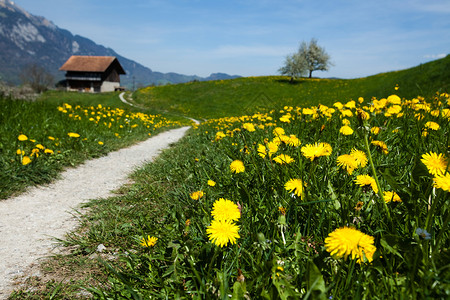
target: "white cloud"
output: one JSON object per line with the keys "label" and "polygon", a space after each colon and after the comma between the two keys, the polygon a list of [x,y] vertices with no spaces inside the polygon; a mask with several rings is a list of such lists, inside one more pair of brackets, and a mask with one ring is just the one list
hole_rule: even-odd
{"label": "white cloud", "polygon": [[446,57],[447,54],[443,53],[439,54],[430,54],[424,55],[424,58],[429,59],[440,59]]}

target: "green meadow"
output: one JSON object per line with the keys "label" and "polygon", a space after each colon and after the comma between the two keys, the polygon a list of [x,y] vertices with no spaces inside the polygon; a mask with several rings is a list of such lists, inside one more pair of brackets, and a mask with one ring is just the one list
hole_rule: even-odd
{"label": "green meadow", "polygon": [[[85,205],[87,214],[80,216],[80,227],[60,243],[67,247],[69,254],[55,256],[41,264],[46,280],[32,276],[25,287],[11,295],[12,299],[387,299],[447,299],[450,295],[449,211],[450,175],[449,171],[450,103],[448,74],[450,57],[410,69],[351,80],[329,79],[298,79],[292,84],[287,77],[272,76],[143,88],[133,93],[131,102],[144,110],[130,109],[117,102],[117,94],[98,96],[50,92],[34,103],[1,100],[6,108],[0,115],[9,125],[1,125],[2,170],[9,170],[3,177],[17,179],[27,174],[28,180],[4,195],[18,192],[27,184],[32,184],[41,168],[55,170],[127,145],[171,127],[192,124],[188,117],[200,120],[181,141],[132,175],[133,183],[120,189],[114,198],[92,200]],[[102,254],[95,251],[100,243],[107,248]],[[31,157],[32,162],[23,165],[23,156]],[[23,133],[28,140],[18,140]],[[68,136],[71,131],[80,137]]]}
{"label": "green meadow", "polygon": [[402,97],[409,99],[419,96],[431,96],[438,92],[447,91],[449,87],[450,69],[450,55],[445,58],[405,70],[379,74],[368,77],[356,79],[314,79],[302,78],[290,83],[290,78],[279,76],[257,77],[248,77],[231,80],[225,80],[210,82],[193,82],[182,84],[142,88],[133,95],[135,102],[151,108],[161,112],[172,112],[200,119],[236,116],[261,110],[268,110],[286,105],[305,107],[320,104],[331,106],[335,102],[345,102],[362,97],[367,100],[375,97],[380,99],[394,93],[393,89],[397,84],[400,88],[395,93]]}

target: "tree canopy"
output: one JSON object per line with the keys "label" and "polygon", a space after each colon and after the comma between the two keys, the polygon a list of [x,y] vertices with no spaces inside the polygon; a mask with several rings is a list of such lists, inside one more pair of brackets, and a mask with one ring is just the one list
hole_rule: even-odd
{"label": "tree canopy", "polygon": [[285,62],[284,66],[279,69],[279,72],[283,75],[290,76],[292,80],[298,77],[308,74],[310,79],[312,76],[312,71],[327,71],[331,65],[330,56],[326,52],[324,48],[319,46],[316,39],[312,39],[308,44],[304,40],[300,46],[298,51],[295,53],[287,56]]}

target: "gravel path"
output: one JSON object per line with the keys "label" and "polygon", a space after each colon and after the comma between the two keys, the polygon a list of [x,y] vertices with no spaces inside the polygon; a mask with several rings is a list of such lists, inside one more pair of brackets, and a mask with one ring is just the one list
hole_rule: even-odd
{"label": "gravel path", "polygon": [[38,259],[49,255],[54,247],[54,238],[62,238],[64,234],[74,229],[77,225],[77,219],[70,213],[81,204],[91,199],[106,197],[111,195],[110,191],[117,189],[127,181],[128,176],[133,170],[147,161],[151,161],[163,149],[182,138],[190,127],[183,127],[162,133],[134,146],[111,153],[101,158],[90,160],[76,168],[68,169],[61,174],[63,178],[49,185],[29,189],[26,193],[0,202],[0,299],[6,299],[13,289],[12,280],[16,275],[23,275],[26,268]]}

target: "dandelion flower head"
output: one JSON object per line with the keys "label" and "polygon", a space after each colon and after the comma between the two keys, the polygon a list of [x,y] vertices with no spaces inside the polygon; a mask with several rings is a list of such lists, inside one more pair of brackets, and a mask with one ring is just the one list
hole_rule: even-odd
{"label": "dandelion flower head", "polygon": [[190,195],[190,198],[194,200],[198,200],[202,197],[204,196],[204,192],[202,191],[194,191],[196,192],[192,192]]}
{"label": "dandelion flower head", "polygon": [[288,192],[292,192],[297,196],[301,197],[302,200],[303,198],[303,183],[301,179],[290,179],[290,180],[286,182],[284,187]]}
{"label": "dandelion flower head", "polygon": [[301,148],[301,151],[304,156],[312,161],[316,158],[322,156],[327,156],[331,155],[332,149],[330,144],[321,142],[322,143],[308,144]]}
{"label": "dandelion flower head", "polygon": [[430,121],[425,123],[425,127],[435,131],[439,129],[440,127],[440,125],[439,124],[435,122]]}
{"label": "dandelion flower head", "polygon": [[370,143],[374,145],[384,154],[388,154],[389,152],[386,144],[382,141],[375,140]]}
{"label": "dandelion flower head", "polygon": [[369,262],[373,262],[373,256],[376,250],[373,237],[365,234],[358,230],[350,227],[342,227],[344,228],[339,228],[330,233],[325,240],[325,248],[333,257],[346,259],[349,255],[353,259],[357,259],[357,263]]}
{"label": "dandelion flower head", "polygon": [[140,240],[140,245],[144,246],[145,247],[153,247],[156,243],[158,239],[159,238],[153,237],[152,237],[148,235],[146,239],[145,237]]}
{"label": "dandelion flower head", "polygon": [[368,161],[366,154],[363,151],[355,149],[352,149],[350,155],[355,158],[359,166],[363,168],[367,165]]}
{"label": "dandelion flower head", "polygon": [[346,125],[345,125],[340,128],[339,132],[344,135],[352,135],[354,131],[353,130],[350,126]]}
{"label": "dandelion flower head", "polygon": [[355,180],[354,179],[355,183],[364,188],[369,187],[371,187],[374,192],[377,193],[378,193],[378,187],[377,187],[375,179],[369,175],[358,175],[356,179]]}
{"label": "dandelion flower head", "polygon": [[383,194],[384,200],[386,203],[393,202],[402,202],[401,198],[399,196],[396,192],[390,191],[385,191]]}
{"label": "dandelion flower head", "polygon": [[28,137],[26,135],[22,134],[18,136],[18,140],[20,141],[24,141],[28,140]]}
{"label": "dandelion flower head", "polygon": [[448,162],[446,158],[443,153],[438,154],[433,152],[428,152],[430,153],[423,154],[421,160],[427,168],[430,173],[430,174],[435,175],[444,174],[447,168]]}
{"label": "dandelion flower head", "polygon": [[358,167],[358,163],[356,159],[356,158],[349,154],[343,154],[345,155],[340,155],[337,159],[337,165],[341,167],[347,171],[350,176],[357,167]]}
{"label": "dandelion flower head", "polygon": [[32,161],[29,156],[23,156],[22,161],[22,165],[26,165],[32,162]]}
{"label": "dandelion flower head", "polygon": [[68,135],[70,137],[72,137],[77,138],[81,136],[77,133],[69,132]]}
{"label": "dandelion flower head", "polygon": [[294,135],[290,135],[287,140],[286,143],[287,145],[291,146],[296,147],[300,146],[301,143],[299,139]]}
{"label": "dandelion flower head", "polygon": [[273,133],[276,137],[279,136],[285,135],[285,131],[284,129],[280,127],[276,127],[273,131]]}
{"label": "dandelion flower head", "polygon": [[445,191],[450,192],[450,173],[446,173],[445,175],[436,175],[434,178],[434,182],[433,186],[437,188],[441,189]]}
{"label": "dandelion flower head", "polygon": [[238,160],[234,160],[230,165],[230,168],[231,172],[236,173],[241,173],[245,171],[245,167],[242,161]]}
{"label": "dandelion flower head", "polygon": [[254,132],[256,130],[254,124],[250,123],[244,123],[242,127],[246,130],[250,132]]}
{"label": "dandelion flower head", "polygon": [[281,155],[276,156],[273,160],[278,163],[281,164],[287,164],[291,163],[295,161],[293,158],[288,155],[284,154],[279,154]]}
{"label": "dandelion flower head", "polygon": [[210,241],[216,245],[221,247],[225,246],[229,243],[234,244],[236,243],[236,239],[240,237],[238,233],[239,229],[239,226],[235,224],[232,220],[218,220],[214,219],[208,227],[206,231]]}
{"label": "dandelion flower head", "polygon": [[230,220],[235,221],[239,220],[239,219],[241,215],[238,205],[228,199],[220,198],[220,199],[214,202],[213,207],[211,214],[215,220]]}
{"label": "dandelion flower head", "polygon": [[209,186],[214,187],[216,184],[216,182],[212,180],[208,180],[207,183]]}

